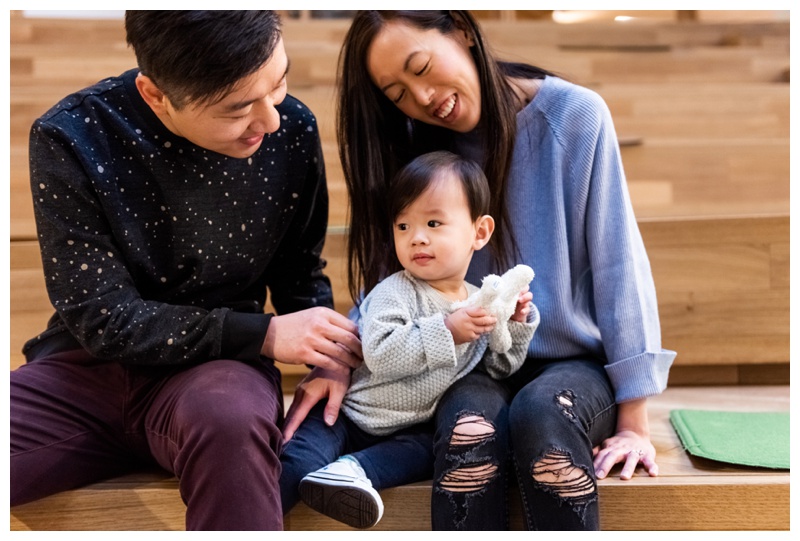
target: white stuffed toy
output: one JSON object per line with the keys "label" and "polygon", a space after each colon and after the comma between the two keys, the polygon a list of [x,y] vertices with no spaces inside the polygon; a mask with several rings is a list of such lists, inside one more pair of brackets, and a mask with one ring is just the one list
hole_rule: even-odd
{"label": "white stuffed toy", "polygon": [[508,322],[515,311],[519,295],[534,278],[534,272],[529,266],[520,264],[509,270],[501,276],[490,274],[483,278],[481,289],[469,296],[466,300],[457,302],[452,305],[453,310],[468,307],[482,307],[497,318],[497,322],[489,337],[489,346],[494,352],[505,353],[511,348],[512,340],[508,326]]}

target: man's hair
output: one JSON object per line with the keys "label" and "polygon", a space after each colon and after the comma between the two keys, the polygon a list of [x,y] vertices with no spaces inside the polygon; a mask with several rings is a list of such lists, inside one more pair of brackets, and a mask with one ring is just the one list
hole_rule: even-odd
{"label": "man's hair", "polygon": [[210,104],[219,101],[243,78],[257,71],[269,60],[281,36],[280,18],[275,11],[126,11],[125,22],[128,43],[134,50],[140,71],[152,80],[178,110],[189,103]]}

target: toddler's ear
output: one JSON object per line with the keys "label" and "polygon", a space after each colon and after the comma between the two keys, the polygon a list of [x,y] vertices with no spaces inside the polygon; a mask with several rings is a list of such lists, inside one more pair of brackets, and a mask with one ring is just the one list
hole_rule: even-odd
{"label": "toddler's ear", "polygon": [[493,233],[495,226],[495,222],[492,216],[488,215],[484,215],[476,220],[475,227],[476,236],[473,245],[473,249],[477,251],[484,247],[489,241]]}

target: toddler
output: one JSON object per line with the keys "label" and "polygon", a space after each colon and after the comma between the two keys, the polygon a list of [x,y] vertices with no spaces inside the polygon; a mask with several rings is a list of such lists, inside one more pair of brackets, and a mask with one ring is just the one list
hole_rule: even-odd
{"label": "toddler", "polygon": [[[512,338],[512,349],[502,354],[488,349],[488,335],[497,321],[482,308],[452,309],[451,304],[464,300],[479,288],[464,280],[473,252],[487,245],[496,225],[488,213],[490,194],[486,176],[477,164],[448,152],[438,151],[418,157],[399,172],[388,194],[388,218],[393,230],[395,254],[387,254],[386,268],[402,268],[379,283],[358,306],[364,363],[352,373],[351,385],[341,407],[342,413],[332,427],[322,421],[322,404],[315,407],[285,447],[282,458],[281,489],[285,514],[296,503],[298,495],[309,507],[359,529],[374,526],[382,517],[383,505],[377,490],[430,478],[433,458],[430,420],[443,393],[452,383],[477,368],[498,379],[512,375],[522,364],[540,318],[529,291],[522,292],[508,324]],[[393,464],[411,465],[402,479],[393,475]]]}

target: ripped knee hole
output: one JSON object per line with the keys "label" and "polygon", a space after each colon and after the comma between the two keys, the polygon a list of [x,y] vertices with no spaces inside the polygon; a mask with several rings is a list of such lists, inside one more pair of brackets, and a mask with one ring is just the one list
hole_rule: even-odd
{"label": "ripped knee hole", "polygon": [[556,395],[555,400],[566,416],[572,419],[575,419],[575,414],[573,409],[575,402],[575,395],[573,391],[569,390],[564,390]]}
{"label": "ripped knee hole", "polygon": [[473,415],[469,414],[463,416],[458,419],[453,429],[450,444],[452,446],[460,446],[473,445],[487,441],[495,435],[495,428],[493,424],[480,415]]}
{"label": "ripped knee hole", "polygon": [[445,473],[439,483],[439,488],[449,492],[477,492],[483,488],[497,476],[498,466],[490,463],[463,466]]}
{"label": "ripped knee hole", "polygon": [[582,468],[573,464],[570,457],[566,452],[553,451],[532,466],[532,476],[537,483],[564,498],[579,498],[595,494],[595,483],[589,474]]}

